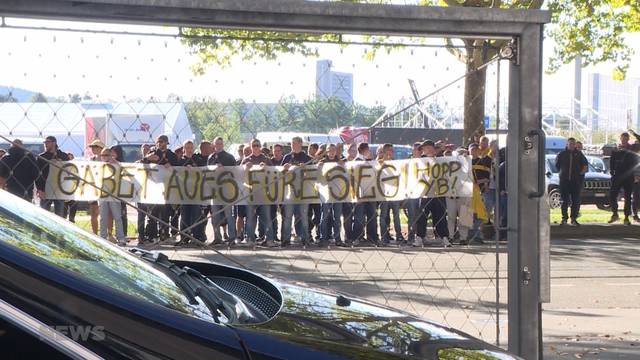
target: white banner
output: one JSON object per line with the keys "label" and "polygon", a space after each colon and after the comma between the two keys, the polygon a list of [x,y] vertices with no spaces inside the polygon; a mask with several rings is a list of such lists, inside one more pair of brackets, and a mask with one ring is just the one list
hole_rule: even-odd
{"label": "white banner", "polygon": [[[426,197],[441,197],[446,196],[471,197],[473,189],[473,178],[470,157],[440,157],[387,161],[348,161],[342,166],[336,163],[327,163],[320,165],[293,166],[286,172],[282,166],[244,166],[170,167],[132,163],[115,164],[89,161],[78,161],[62,162],[58,164],[64,171],[55,166],[51,166],[46,185],[46,198],[53,199],[85,201],[110,200],[110,193],[131,202],[157,204],[279,204],[384,201],[393,201]],[[87,183],[95,183],[101,191]]]}

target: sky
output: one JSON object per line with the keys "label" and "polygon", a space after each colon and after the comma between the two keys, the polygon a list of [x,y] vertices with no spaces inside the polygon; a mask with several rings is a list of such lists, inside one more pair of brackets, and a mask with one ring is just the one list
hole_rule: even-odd
{"label": "sky", "polygon": [[[320,54],[318,58],[284,55],[274,61],[234,59],[229,67],[211,66],[204,76],[194,75],[188,67],[198,61],[176,37],[100,34],[81,32],[0,28],[0,36],[3,40],[3,49],[0,53],[3,75],[0,79],[0,85],[17,87],[41,92],[50,97],[89,93],[97,101],[125,101],[137,98],[165,100],[169,94],[176,94],[185,99],[211,97],[224,101],[241,98],[248,102],[277,102],[281,97],[294,96],[298,99],[313,98],[315,90],[315,62],[319,59],[331,59],[335,70],[354,73],[354,101],[369,106],[378,105],[393,106],[403,97],[412,97],[407,79],[415,79],[420,95],[424,96],[465,73],[464,66],[443,48],[414,47],[396,50],[389,54],[381,52],[372,60],[362,58],[368,47],[351,45],[344,48],[334,45],[317,45]],[[99,30],[160,33],[168,35],[177,33],[175,28],[77,23],[16,19],[7,19],[7,24],[40,28],[44,27],[71,28],[86,30]],[[543,76],[543,106],[565,106],[573,95],[573,64],[561,68],[556,74]],[[462,107],[463,80],[436,94],[436,100],[453,108]],[[496,91],[496,65],[488,68],[487,108],[495,108]],[[630,37],[630,43],[637,51],[627,76],[640,77],[640,33]],[[612,72],[612,63],[583,69],[583,85],[588,73],[599,72],[609,76]],[[508,73],[506,63],[502,64],[502,103],[506,104]],[[549,39],[544,46],[545,63],[552,51],[553,45]],[[428,44],[442,44],[440,39],[431,39]]]}

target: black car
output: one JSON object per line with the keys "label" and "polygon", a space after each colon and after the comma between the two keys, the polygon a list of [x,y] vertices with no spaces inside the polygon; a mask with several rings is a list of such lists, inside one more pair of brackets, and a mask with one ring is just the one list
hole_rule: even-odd
{"label": "black car", "polygon": [[178,359],[401,359],[412,358],[435,359],[517,359],[502,350],[453,329],[429,322],[398,311],[332,292],[270,278],[242,269],[219,264],[180,261],[172,262],[163,254],[137,249],[126,251],[4,191],[0,191],[0,347],[4,358],[37,359],[89,358]]}

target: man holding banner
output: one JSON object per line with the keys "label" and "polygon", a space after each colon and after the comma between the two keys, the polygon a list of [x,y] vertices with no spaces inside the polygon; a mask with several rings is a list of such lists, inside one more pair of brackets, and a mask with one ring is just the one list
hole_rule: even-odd
{"label": "man holding banner", "polygon": [[[215,204],[211,206],[211,212],[212,216],[211,220],[214,233],[214,243],[222,243],[223,241],[220,231],[221,224],[226,220],[227,228],[227,232],[230,244],[242,241],[236,237],[235,219],[232,213],[232,206],[223,204]],[[224,150],[224,141],[222,137],[216,137],[213,142],[214,149],[214,153],[210,155],[207,164],[210,165],[217,165],[218,167],[235,166],[236,160],[232,155]]]}
{"label": "man holding banner", "polygon": [[[256,243],[256,227],[259,216],[261,224],[266,228],[266,245],[269,247],[275,246],[275,229],[273,229],[272,222],[270,217],[271,213],[268,205],[263,205],[247,204],[246,209],[246,233],[247,231],[246,237],[241,243],[241,245],[248,246],[254,246]],[[254,165],[262,167],[271,165],[271,161],[261,152],[261,142],[257,139],[253,139],[251,142],[251,155],[244,158],[241,164],[244,165],[248,173]]]}
{"label": "man holding banner", "polygon": [[[288,204],[284,206],[282,218],[281,243],[283,247],[290,245],[291,237],[293,215],[295,215],[296,221],[299,225],[299,234],[297,230],[297,236],[299,236],[304,246],[309,245],[311,241],[310,236],[308,210],[309,204]],[[290,173],[297,172],[299,175],[300,167],[311,163],[312,158],[302,150],[302,144],[303,142],[301,137],[296,136],[291,139],[291,152],[283,157],[282,163],[284,167],[284,177],[295,175]]]}
{"label": "man holding banner", "polygon": [[[166,167],[175,166],[179,165],[177,156],[168,147],[168,137],[165,135],[159,135],[156,140],[156,147],[151,150],[147,156],[143,159],[143,163],[150,164],[164,165]],[[149,237],[152,242],[163,241],[167,240],[169,237],[169,230],[168,225],[158,223],[154,218],[149,218]],[[169,206],[171,205],[161,204],[156,204],[151,207],[151,212],[152,216],[159,218],[165,223],[168,223],[170,219]]]}

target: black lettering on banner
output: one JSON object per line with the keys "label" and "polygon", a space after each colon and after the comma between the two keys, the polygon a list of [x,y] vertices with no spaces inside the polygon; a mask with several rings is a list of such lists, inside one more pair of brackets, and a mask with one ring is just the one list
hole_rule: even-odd
{"label": "black lettering on banner", "polygon": [[295,182],[297,178],[297,173],[294,168],[294,170],[284,172],[284,179],[282,189],[283,189],[283,193],[286,194],[286,190],[289,185],[291,188],[291,193],[293,196],[295,198],[290,200],[300,200],[301,194],[301,188],[299,192],[296,188],[295,183]]}
{"label": "black lettering on banner", "polygon": [[279,194],[279,188],[278,179],[279,175],[277,171],[266,170],[265,174],[263,187],[265,198],[271,202],[275,203],[278,198]]}
{"label": "black lettering on banner", "polygon": [[430,180],[432,181],[427,181],[423,179],[420,179],[419,181],[423,186],[424,187],[422,192],[421,197],[427,197],[435,183],[435,179]]}
{"label": "black lettering on banner", "polygon": [[[191,199],[189,200],[194,200],[198,194],[198,192],[202,175],[201,172],[195,169],[186,167],[184,170],[184,177],[183,182],[184,190],[186,198]],[[191,176],[194,175],[195,179],[190,182]],[[191,188],[192,192],[189,191]],[[191,187],[190,185],[191,182]]]}
{"label": "black lettering on banner", "polygon": [[[319,194],[315,185],[315,184],[318,179],[317,174],[318,168],[314,166],[315,167],[310,167],[304,166],[301,170],[301,174],[302,178],[301,183],[301,200],[309,200],[313,199],[318,200],[319,198]],[[305,183],[310,183],[311,191],[312,189],[312,194],[305,196]],[[307,174],[312,174],[308,177]]]}
{"label": "black lettering on banner", "polygon": [[[330,196],[335,201],[344,201],[349,194],[350,190],[350,186],[348,177],[345,168],[341,166],[335,166],[328,170],[325,175]],[[343,189],[342,193],[335,194],[334,187],[336,187],[339,189]],[[339,183],[337,185],[333,186],[332,186],[335,180]]]}
{"label": "black lettering on banner", "polygon": [[449,163],[445,162],[440,164],[441,166],[441,177],[443,177],[443,178],[448,176],[449,168]]}
{"label": "black lettering on banner", "polygon": [[[134,178],[133,174],[128,171],[135,170],[137,167],[124,165],[125,166],[120,166],[118,186],[118,191],[117,193],[119,197],[124,198],[129,198],[129,199],[133,198],[134,190],[134,184],[130,180]],[[122,185],[129,185],[126,192],[122,191],[125,186]],[[122,182],[126,181],[126,183]]]}
{"label": "black lettering on banner", "polygon": [[[76,175],[79,173],[78,168],[75,164],[71,163],[63,163],[62,168],[57,177],[56,176],[57,182],[57,186],[60,191],[66,195],[72,195],[77,190],[79,183],[79,179],[74,176],[66,175],[70,172]],[[71,181],[72,185],[69,190],[65,190],[64,185],[67,181]]]}
{"label": "black lettering on banner", "polygon": [[457,176],[452,176],[454,177],[450,177],[451,185],[451,189],[455,190],[456,188],[456,186],[458,178]]}
{"label": "black lettering on banner", "polygon": [[137,168],[137,171],[141,173],[142,175],[142,179],[140,193],[141,193],[139,201],[142,202],[146,198],[148,181],[151,175],[151,173],[160,171],[158,169],[154,169],[150,167],[147,165],[143,165],[143,167]]}
{"label": "black lettering on banner", "polygon": [[257,170],[255,170],[251,168],[247,169],[247,185],[249,186],[250,196],[250,201],[254,202],[254,189],[253,185],[255,185],[260,184],[260,180],[255,177],[254,178],[254,174],[260,173],[264,173],[265,169],[264,168]]}
{"label": "black lettering on banner", "polygon": [[[206,168],[202,170],[202,180],[200,184],[200,200],[205,201],[209,201],[215,198],[215,189],[212,187],[208,187],[208,182],[216,179],[216,177],[209,176],[215,173],[215,170],[207,169]],[[210,195],[206,190],[211,188]]]}
{"label": "black lettering on banner", "polygon": [[174,169],[170,169],[171,173],[169,179],[165,188],[165,200],[168,200],[170,196],[172,190],[175,189],[178,191],[178,196],[180,201],[184,201],[184,197],[179,183],[179,179],[177,175],[179,173]]}
{"label": "black lettering on banner", "polygon": [[460,162],[458,161],[450,161],[449,164],[449,176],[452,176],[452,174],[458,171],[462,166]]}
{"label": "black lettering on banner", "polygon": [[366,170],[373,170],[373,166],[372,166],[368,164],[362,164],[364,165],[360,165],[357,169],[357,187],[358,191],[356,195],[357,195],[359,199],[372,199],[376,197],[375,188],[376,187],[371,186],[371,194],[369,195],[367,194],[359,195],[359,191],[362,187],[362,180],[367,178],[371,178],[374,176],[370,175],[365,175],[364,172]]}
{"label": "black lettering on banner", "polygon": [[447,194],[449,190],[449,184],[447,179],[445,178],[438,178],[437,181],[437,195],[441,196]]}
{"label": "black lettering on banner", "polygon": [[[432,176],[430,175],[431,167],[431,163],[425,160],[418,160],[414,163],[414,171],[416,175],[416,178],[421,182],[426,182],[425,178],[428,180]],[[424,161],[425,165],[425,168],[420,166],[423,161]]]}
{"label": "black lettering on banner", "polygon": [[[217,178],[217,183],[219,190],[219,198],[223,200],[226,204],[232,204],[236,202],[239,196],[239,190],[237,182],[234,177],[234,173],[231,171],[223,171]],[[226,189],[230,188],[233,195],[229,196]]]}
{"label": "black lettering on banner", "polygon": [[95,179],[93,171],[94,167],[94,165],[88,165],[84,167],[84,169],[83,180],[80,185],[80,196],[84,195],[84,192],[86,187],[90,187],[93,191],[94,192],[94,196],[98,196],[98,190],[93,186],[92,185],[97,185]]}
{"label": "black lettering on banner", "polygon": [[435,162],[432,166],[431,172],[431,176],[435,179],[440,178],[442,173],[441,163]]}
{"label": "black lettering on banner", "polygon": [[[400,176],[398,175],[387,176],[383,177],[383,173],[387,169],[391,169],[394,174],[398,170],[393,164],[385,163],[377,170],[376,178],[376,182],[378,190],[381,195],[386,198],[392,198],[396,196],[399,190]],[[389,181],[393,181],[395,183],[393,186],[396,190],[391,194],[386,194],[382,185]]]}
{"label": "black lettering on banner", "polygon": [[[115,167],[111,164],[106,163],[102,164],[101,171],[101,182],[100,187],[101,191],[100,198],[105,198],[109,196],[113,193],[115,193],[116,185],[115,177],[116,171]],[[108,172],[109,176],[105,176]]]}

